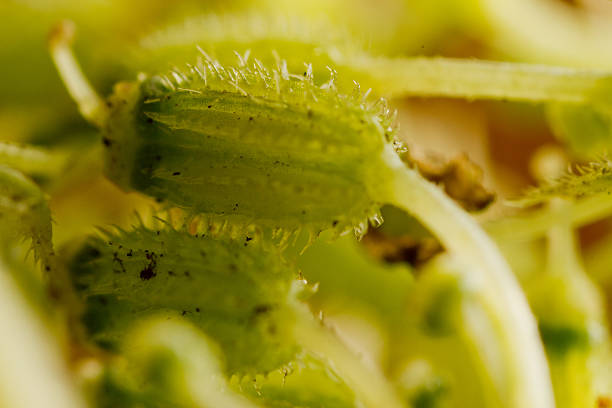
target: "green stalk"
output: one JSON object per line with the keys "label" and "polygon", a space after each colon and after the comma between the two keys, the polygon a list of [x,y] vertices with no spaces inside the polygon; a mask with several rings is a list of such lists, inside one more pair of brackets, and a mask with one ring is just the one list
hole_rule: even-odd
{"label": "green stalk", "polygon": [[[304,56],[308,54],[308,61],[314,68],[314,78],[320,85],[328,75],[326,65],[338,70],[343,92],[350,92],[356,79],[364,89],[371,87],[376,94],[396,97],[407,96],[435,96],[474,99],[478,98],[541,102],[550,101],[577,103],[604,101],[610,102],[611,76],[607,64],[587,64],[581,69],[517,63],[445,58],[392,58],[374,56],[334,27],[318,27],[303,21],[248,13],[243,15],[206,16],[202,19],[189,20],[184,24],[169,27],[143,39],[141,48],[136,53],[135,71],[154,71],[161,67],[181,66],[186,55],[193,55],[196,44],[219,60],[221,64],[235,64],[238,60],[233,50],[261,60],[264,64],[273,66],[284,58],[291,73],[303,71]],[[599,26],[603,31],[593,30],[591,39],[586,35],[578,41],[572,41],[576,46],[568,47],[569,38],[577,39],[580,23],[574,11],[570,17],[571,23],[557,24],[564,16],[549,18],[547,14],[559,12],[558,2],[550,0],[481,0],[482,6],[502,27],[515,31],[510,34],[502,33],[502,39],[512,39],[523,34],[526,23],[533,32],[520,45],[525,46],[553,44],[567,59],[544,58],[539,61],[570,66],[578,60],[576,53],[588,50],[589,46],[599,41],[597,48],[607,43],[609,28]],[[594,58],[606,58],[606,53],[602,52]],[[538,49],[538,54],[542,55],[549,50]],[[240,57],[241,64],[249,59]]]}
{"label": "green stalk", "polygon": [[[558,216],[547,207],[543,207],[525,215],[509,216],[502,219],[487,222],[484,226],[485,230],[497,240],[501,241],[505,240],[524,241],[540,237],[547,233],[558,221]],[[611,215],[612,213],[612,200],[609,195],[604,193],[596,195],[592,197],[581,199],[570,204],[566,213],[570,224],[574,229],[588,224]]]}
{"label": "green stalk", "polygon": [[495,321],[491,322],[498,331],[498,338],[507,354],[503,358],[503,373],[496,383],[499,393],[509,402],[507,406],[520,407],[554,407],[554,402],[545,355],[539,336],[535,319],[529,308],[527,301],[510,269],[493,242],[471,217],[455,204],[436,187],[419,176],[415,171],[406,169],[396,156],[390,154],[388,160],[393,171],[391,203],[406,210],[418,219],[435,234],[446,249],[461,261],[471,266],[469,279],[474,281],[485,308]]}
{"label": "green stalk", "polygon": [[107,113],[106,107],[103,101],[91,85],[84,75],[71,50],[71,45],[74,38],[75,29],[74,24],[70,21],[63,21],[56,26],[49,35],[49,49],[54,63],[70,95],[77,104],[79,111],[86,120],[97,126],[103,126]]}
{"label": "green stalk", "polygon": [[541,65],[445,58],[374,58],[366,55],[349,59],[340,63],[367,85],[372,87],[378,93],[391,96],[447,97],[473,99],[494,99],[538,102],[551,101],[575,103],[584,103],[596,101],[598,88],[605,82],[612,83],[612,76],[604,71],[585,70]]}

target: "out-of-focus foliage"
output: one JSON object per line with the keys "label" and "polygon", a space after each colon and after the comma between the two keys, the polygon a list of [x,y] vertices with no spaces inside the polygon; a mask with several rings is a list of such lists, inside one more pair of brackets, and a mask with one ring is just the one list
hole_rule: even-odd
{"label": "out-of-focus foliage", "polygon": [[[419,408],[536,406],[561,408],[612,406],[612,350],[610,340],[612,304],[612,171],[608,157],[612,146],[612,3],[607,0],[232,0],[228,1],[6,0],[0,2],[0,232],[0,407],[266,407],[285,408],[412,407]],[[67,18],[78,28],[73,50],[92,85],[105,99],[102,135],[81,117],[50,58],[46,39],[53,26]],[[283,209],[334,208],[335,217],[315,223],[303,212],[280,217]],[[403,161],[390,161],[362,132],[367,128],[385,139]],[[354,229],[359,237],[383,219],[377,209],[384,202],[412,211],[414,218],[395,206],[381,209],[386,223],[360,241],[338,234]],[[151,176],[151,186],[135,188],[136,172]],[[124,105],[126,94],[136,89],[147,96]],[[349,190],[364,172],[370,188]],[[390,97],[390,104],[371,105],[368,95]],[[138,133],[138,157],[124,141]],[[191,209],[194,198],[221,206]],[[240,184],[240,173],[248,173],[250,182]],[[406,166],[411,177],[396,176]]]}
{"label": "out-of-focus foliage", "polygon": [[587,159],[604,154],[608,154],[612,149],[612,111],[611,107],[588,107],[580,105],[574,105],[554,104],[549,107],[548,116],[552,129],[562,142],[568,145],[572,152],[580,159]]}

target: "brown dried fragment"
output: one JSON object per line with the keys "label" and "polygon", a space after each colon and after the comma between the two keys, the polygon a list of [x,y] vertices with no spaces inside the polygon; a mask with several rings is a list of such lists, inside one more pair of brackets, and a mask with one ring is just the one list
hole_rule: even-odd
{"label": "brown dried fragment", "polygon": [[443,181],[446,193],[457,201],[468,211],[479,211],[484,209],[495,199],[495,194],[489,191],[482,185],[483,175],[482,169],[468,159],[467,155],[462,155],[449,162],[447,174]]}
{"label": "brown dried fragment", "polygon": [[401,156],[402,160],[409,165],[417,167],[420,173],[427,179],[433,182],[443,185],[445,192],[467,211],[479,211],[483,210],[495,200],[495,194],[483,187],[483,170],[470,160],[466,154],[462,154],[448,161],[441,156],[434,153],[430,152],[418,156],[406,151]]}
{"label": "brown dried fragment", "polygon": [[414,266],[419,266],[425,263],[435,255],[442,251],[440,244],[432,237],[426,237],[417,239],[410,236],[389,236],[376,229],[371,229],[363,238],[361,242],[369,253],[374,257],[388,263],[408,263]]}

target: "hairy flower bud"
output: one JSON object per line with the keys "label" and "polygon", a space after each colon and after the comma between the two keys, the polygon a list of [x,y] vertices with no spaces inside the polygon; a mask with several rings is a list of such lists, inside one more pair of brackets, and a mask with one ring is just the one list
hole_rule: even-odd
{"label": "hairy flower bud", "polygon": [[256,239],[247,235],[241,240],[204,235],[193,236],[184,231],[167,228],[156,230],[140,227],[132,231],[120,231],[102,238],[91,238],[74,259],[71,269],[76,288],[87,305],[83,320],[90,336],[100,344],[115,349],[128,330],[137,321],[148,315],[163,315],[171,319],[185,318],[199,327],[219,344],[225,353],[229,373],[254,374],[274,370],[294,358],[297,349],[287,328],[291,318],[286,305],[296,275],[282,260],[274,247],[267,249]]}
{"label": "hairy flower bud", "polygon": [[393,131],[389,111],[384,102],[371,103],[360,95],[345,96],[337,92],[332,79],[322,87],[315,85],[310,75],[293,75],[283,68],[266,68],[256,61],[252,67],[224,67],[213,60],[201,60],[184,71],[175,70],[168,75],[145,78],[136,83],[121,83],[109,100],[110,112],[104,131],[104,143],[108,149],[107,174],[124,189],[140,191],[195,213],[221,216],[234,221],[290,230],[306,227],[315,232],[331,228],[344,231],[358,225],[362,230],[369,219],[378,217],[377,189],[386,170],[382,152],[389,146]]}

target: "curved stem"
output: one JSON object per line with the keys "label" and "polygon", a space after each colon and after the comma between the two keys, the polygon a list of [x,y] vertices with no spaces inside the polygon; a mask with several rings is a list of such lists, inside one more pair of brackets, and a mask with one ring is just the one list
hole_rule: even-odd
{"label": "curved stem", "polygon": [[492,324],[496,327],[501,344],[508,353],[503,359],[503,374],[497,384],[498,390],[511,407],[532,407],[549,408],[554,407],[554,402],[551,383],[544,351],[540,339],[535,319],[529,308],[527,301],[517,281],[496,246],[471,216],[462,210],[438,188],[421,177],[416,171],[407,169],[397,156],[390,152],[388,162],[392,170],[391,203],[411,213],[436,235],[444,247],[460,261],[470,266],[468,279],[474,282],[485,307],[494,320]]}
{"label": "curved stem", "polygon": [[316,321],[304,305],[295,302],[291,305],[297,316],[294,326],[295,337],[300,345],[310,351],[329,361],[331,367],[352,390],[356,396],[368,408],[400,408],[405,407],[396,392],[380,371],[367,367],[329,330]]}
{"label": "curved stem", "polygon": [[73,22],[67,21],[63,21],[56,26],[50,33],[48,42],[51,55],[60,75],[70,94],[77,104],[80,112],[84,118],[99,127],[103,125],[107,113],[107,109],[99,95],[98,95],[84,75],[75,58],[71,48],[75,30]]}
{"label": "curved stem", "polygon": [[345,62],[349,70],[354,71],[356,76],[378,93],[389,96],[402,96],[445,97],[475,99],[494,99],[538,102],[551,101],[577,103],[596,101],[598,89],[603,82],[612,82],[612,75],[603,71],[584,70],[540,65],[447,58],[392,58],[360,56]]}

